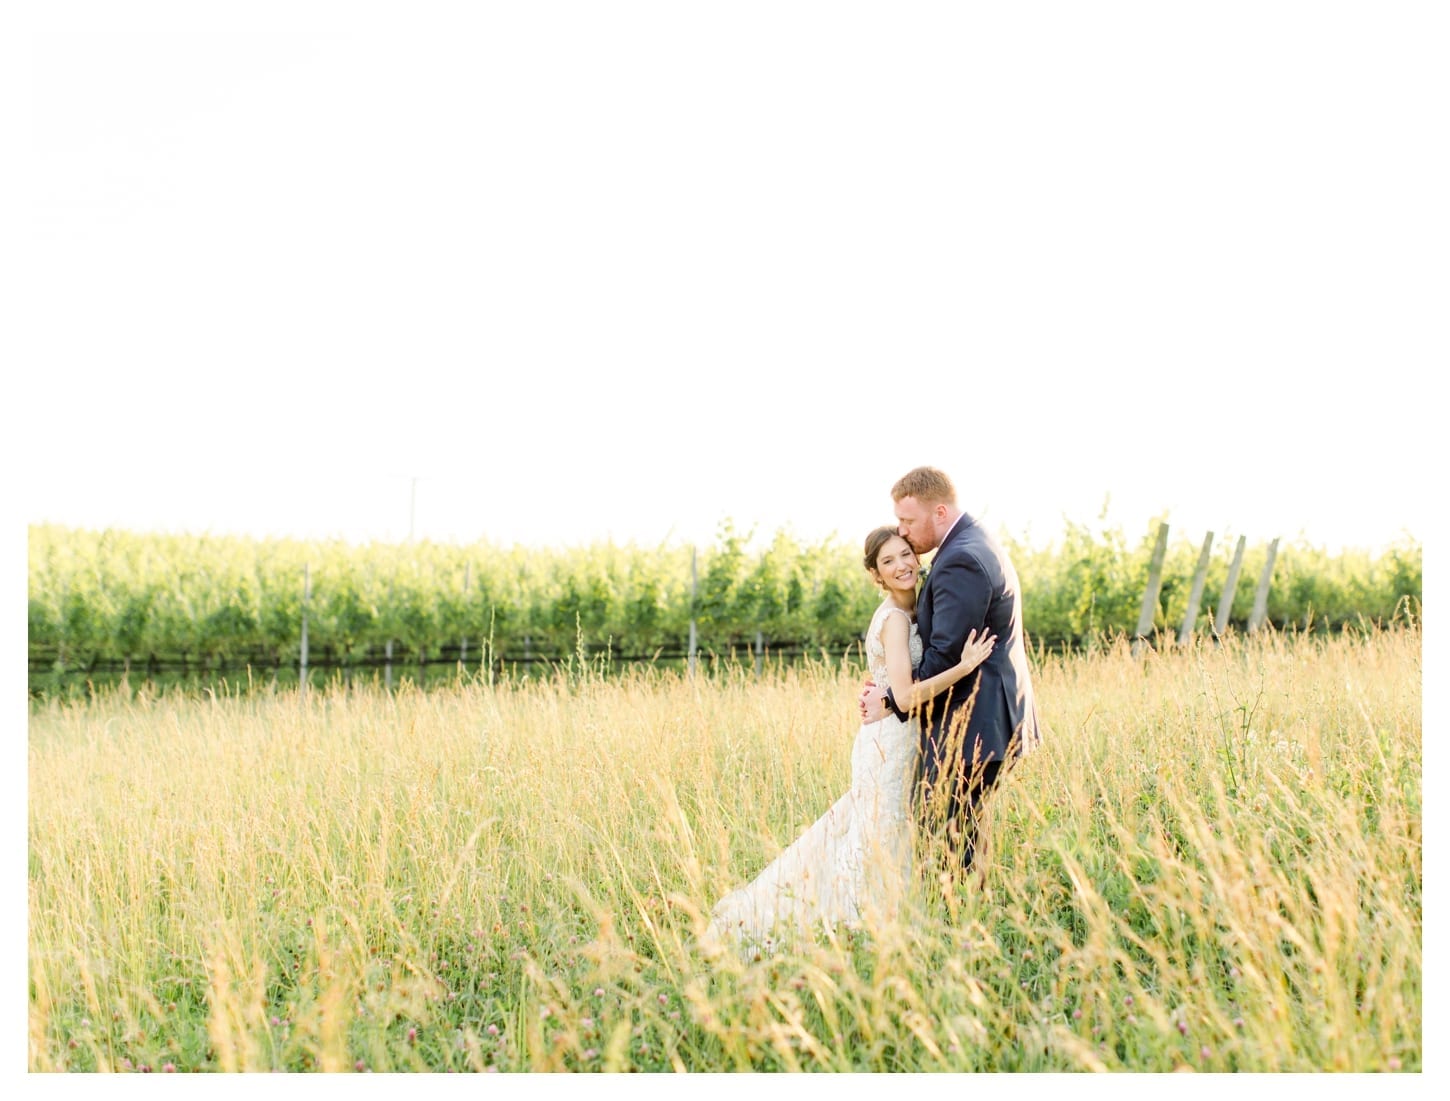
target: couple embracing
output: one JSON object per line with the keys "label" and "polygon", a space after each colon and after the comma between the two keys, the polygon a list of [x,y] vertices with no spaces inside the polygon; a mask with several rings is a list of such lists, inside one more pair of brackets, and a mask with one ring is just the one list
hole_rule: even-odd
{"label": "couple embracing", "polygon": [[[1014,760],[1036,749],[1041,739],[1023,637],[1021,596],[1016,572],[1005,552],[982,526],[957,507],[954,486],[942,470],[920,466],[900,478],[892,489],[897,525],[874,530],[865,542],[864,567],[886,595],[867,628],[865,646],[871,677],[859,700],[863,723],[853,744],[851,789],[749,884],[727,895],[712,909],[709,937],[759,941],[783,930],[880,922],[893,916],[912,873],[914,822],[942,837],[952,864],[965,871],[974,865],[981,806]],[[920,593],[921,555],[936,551]]]}

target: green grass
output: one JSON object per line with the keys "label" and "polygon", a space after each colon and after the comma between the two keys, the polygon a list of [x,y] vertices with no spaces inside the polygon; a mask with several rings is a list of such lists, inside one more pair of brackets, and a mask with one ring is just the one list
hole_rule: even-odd
{"label": "green grass", "polygon": [[858,669],[819,663],[755,678],[748,667],[690,678],[647,671],[600,678],[583,666],[551,681],[385,692],[375,687],[194,697],[127,689],[32,708],[29,741],[29,1068],[33,1070],[461,1070],[1218,1071],[1421,1070],[1422,1058],[1421,633],[1412,627],[1338,637],[1263,636],[1133,658],[1121,644],[1083,657],[1049,659],[1035,672],[1048,743],[1013,774],[993,803],[983,879],[948,889],[922,881],[898,923],[757,958],[703,956],[691,941],[714,900],[757,870],[847,787]]}

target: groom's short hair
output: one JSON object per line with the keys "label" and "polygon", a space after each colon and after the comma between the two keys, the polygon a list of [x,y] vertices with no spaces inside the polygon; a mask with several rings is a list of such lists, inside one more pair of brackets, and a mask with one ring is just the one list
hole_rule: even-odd
{"label": "groom's short hair", "polygon": [[954,507],[956,503],[955,488],[949,477],[942,471],[934,467],[924,466],[913,469],[899,479],[892,488],[892,498],[895,503],[908,496],[926,504],[945,503]]}

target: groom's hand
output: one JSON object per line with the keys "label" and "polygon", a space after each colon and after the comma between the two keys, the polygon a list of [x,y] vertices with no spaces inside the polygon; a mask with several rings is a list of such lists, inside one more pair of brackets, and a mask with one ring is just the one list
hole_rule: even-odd
{"label": "groom's hand", "polygon": [[886,717],[888,713],[884,703],[886,691],[868,680],[860,695],[859,702],[862,721],[869,724],[877,722]]}

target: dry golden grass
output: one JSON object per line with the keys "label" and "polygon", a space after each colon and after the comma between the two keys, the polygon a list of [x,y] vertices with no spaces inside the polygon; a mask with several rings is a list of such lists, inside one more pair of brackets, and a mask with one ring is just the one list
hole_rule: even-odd
{"label": "dry golden grass", "polygon": [[191,697],[123,691],[32,710],[29,745],[30,1069],[347,1069],[1322,1070],[1418,1069],[1421,1064],[1421,634],[1413,627],[1325,641],[1274,636],[1133,658],[1124,647],[1044,662],[1035,674],[1049,741],[1014,773],[993,803],[984,885],[920,885],[900,923],[755,959],[708,957],[691,947],[703,910],[772,856],[846,788],[858,670],[823,664],[756,678],[746,668],[689,678],[646,672],[604,676],[581,666],[551,680],[388,694],[377,687]]}

